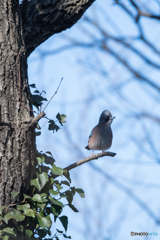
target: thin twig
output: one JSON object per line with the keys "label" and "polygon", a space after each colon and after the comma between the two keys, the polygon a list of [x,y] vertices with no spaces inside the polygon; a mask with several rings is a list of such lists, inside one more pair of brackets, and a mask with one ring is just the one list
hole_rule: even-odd
{"label": "thin twig", "polygon": [[92,155],[88,157],[78,161],[64,168],[63,170],[68,170],[68,171],[81,165],[92,160],[93,160],[106,156],[114,157],[116,154],[117,153],[109,152],[108,151],[106,152],[99,153],[93,156]]}
{"label": "thin twig", "polygon": [[51,98],[48,102],[46,106],[44,108],[42,112],[43,112],[51,101],[53,97],[57,94],[58,91],[60,86],[63,79],[63,77],[60,81],[59,85],[58,85],[57,89]]}

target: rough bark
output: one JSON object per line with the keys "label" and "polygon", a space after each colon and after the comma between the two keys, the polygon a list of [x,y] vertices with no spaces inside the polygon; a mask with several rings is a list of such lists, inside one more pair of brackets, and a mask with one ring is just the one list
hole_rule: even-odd
{"label": "rough bark", "polygon": [[51,36],[56,33],[58,33],[74,25],[81,17],[86,10],[95,0],[44,0],[31,0],[26,7],[26,0],[24,8],[22,3],[21,9],[23,21],[24,39],[26,46],[27,52],[28,57],[32,51],[39,45]]}
{"label": "rough bark", "polygon": [[32,112],[30,112],[20,104],[19,81],[19,54],[20,56],[21,78],[21,88],[22,102],[26,107],[31,108],[30,99],[30,93],[28,85],[27,72],[27,60],[22,33],[21,21],[19,11],[19,5],[18,1],[2,0],[0,2],[0,75],[0,103],[1,107],[0,144],[0,205],[9,204],[15,201],[11,198],[10,192],[13,191],[22,193],[16,198],[17,202],[22,198],[22,194],[29,192],[29,181],[32,176],[32,170],[34,167],[34,157],[36,149],[35,144],[35,133],[33,129],[28,127],[29,125],[28,119],[32,116]]}
{"label": "rough bark", "polygon": [[[68,28],[78,21],[87,8],[95,1],[93,0],[74,0],[70,1],[62,0],[24,0],[20,6],[19,4],[19,0],[0,0],[0,206],[5,204],[7,205],[21,200],[23,196],[23,193],[28,194],[30,180],[33,176],[35,167],[35,154],[36,150],[35,139],[35,134],[32,117],[33,117],[32,111],[28,111],[27,108],[31,110],[31,103],[30,92],[28,84],[27,69],[27,58],[32,51],[39,45],[52,35]],[[21,193],[16,199],[12,199],[10,192],[12,191]],[[20,81],[18,80],[21,75]]]}

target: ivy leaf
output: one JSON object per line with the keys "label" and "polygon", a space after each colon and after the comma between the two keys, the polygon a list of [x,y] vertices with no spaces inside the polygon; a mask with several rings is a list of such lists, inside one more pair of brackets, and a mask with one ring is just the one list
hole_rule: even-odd
{"label": "ivy leaf", "polygon": [[83,198],[85,198],[85,194],[83,190],[84,189],[78,188],[75,189],[78,194]]}
{"label": "ivy leaf", "polygon": [[56,116],[56,117],[61,125],[63,126],[63,123],[66,123],[65,118],[66,120],[66,115],[58,113]]}
{"label": "ivy leaf", "polygon": [[75,212],[79,212],[77,208],[73,205],[70,203],[67,205]]}
{"label": "ivy leaf", "polygon": [[49,123],[48,130],[51,130],[49,131],[53,130],[53,132],[56,131],[56,132],[60,129],[58,125],[57,126],[54,120],[49,120],[48,123]]}
{"label": "ivy leaf", "polygon": [[73,200],[73,193],[69,190],[68,190],[64,192],[67,197],[67,200],[70,204]]}
{"label": "ivy leaf", "polygon": [[59,193],[58,192],[51,189],[50,188],[50,193],[53,195],[58,195]]}
{"label": "ivy leaf", "polygon": [[35,134],[36,136],[40,136],[41,135],[41,131],[36,131]]}
{"label": "ivy leaf", "polygon": [[48,181],[48,179],[49,181],[48,176],[46,172],[42,172],[44,173],[38,175],[38,178],[40,183],[41,189],[43,188]]}
{"label": "ivy leaf", "polygon": [[35,202],[43,203],[41,197],[41,195],[40,194],[36,194],[32,197],[32,201],[37,201]]}
{"label": "ivy leaf", "polygon": [[61,222],[65,230],[66,231],[67,231],[68,223],[68,217],[66,216],[63,216],[59,217],[59,219]]}
{"label": "ivy leaf", "polygon": [[12,191],[11,194],[13,198],[14,198],[19,195],[19,192],[16,192]]}
{"label": "ivy leaf", "polygon": [[37,205],[41,210],[45,210],[44,209],[46,205],[45,203],[40,204],[42,203],[37,203]]}
{"label": "ivy leaf", "polygon": [[47,99],[42,97],[41,95],[36,94],[32,94],[31,97],[32,104],[36,103],[39,107],[40,106],[42,105],[42,101],[47,101]]}
{"label": "ivy leaf", "polygon": [[25,229],[25,234],[28,238],[32,238],[30,237],[34,234],[33,233],[30,229]]}
{"label": "ivy leaf", "polygon": [[59,191],[64,188],[59,184],[57,184],[55,185],[58,191]]}
{"label": "ivy leaf", "polygon": [[30,204],[28,202],[27,204],[19,205],[17,205],[17,210],[22,210],[24,213],[25,215],[28,209],[30,209]]}
{"label": "ivy leaf", "polygon": [[4,210],[6,208],[6,206],[0,206],[0,215],[2,215],[3,208]]}
{"label": "ivy leaf", "polygon": [[63,207],[64,206],[63,203],[57,200],[52,197],[49,197],[49,200],[55,205],[57,205]]}
{"label": "ivy leaf", "polygon": [[36,88],[36,86],[37,85],[33,84],[28,85],[33,88]]}
{"label": "ivy leaf", "polygon": [[51,170],[52,174],[57,175],[58,175],[62,176],[63,174],[63,169],[55,166],[53,166]]}
{"label": "ivy leaf", "polygon": [[64,169],[63,171],[63,175],[69,180],[70,184],[71,182],[70,174],[68,170]]}
{"label": "ivy leaf", "polygon": [[3,231],[4,232],[12,236],[17,236],[16,232],[14,228],[12,228],[6,227],[8,228],[4,228]]}
{"label": "ivy leaf", "polygon": [[48,156],[45,154],[42,155],[45,157],[45,163],[48,164],[53,164],[55,161],[56,160],[52,157]]}
{"label": "ivy leaf", "polygon": [[37,162],[37,166],[38,165],[42,164],[45,160],[45,157],[42,155],[40,155],[36,157]]}
{"label": "ivy leaf", "polygon": [[35,90],[34,93],[40,93],[39,90]]}
{"label": "ivy leaf", "polygon": [[38,233],[40,238],[44,238],[46,236],[47,232],[47,230],[45,229],[38,229]]}
{"label": "ivy leaf", "polygon": [[67,236],[66,234],[63,234],[63,237],[66,238],[71,239],[71,236]]}
{"label": "ivy leaf", "polygon": [[56,229],[58,233],[63,233],[63,231],[61,231],[58,229]]}
{"label": "ivy leaf", "polygon": [[52,224],[52,222],[49,215],[48,216],[40,218],[38,218],[39,226],[42,228],[50,228]]}
{"label": "ivy leaf", "polygon": [[18,222],[20,222],[24,220],[25,218],[25,216],[21,214],[16,214],[18,215],[13,215],[13,218]]}
{"label": "ivy leaf", "polygon": [[61,185],[62,184],[66,185],[70,187],[70,183],[67,181],[61,181]]}
{"label": "ivy leaf", "polygon": [[35,186],[38,190],[41,190],[41,188],[38,178],[30,180],[31,185]]}
{"label": "ivy leaf", "polygon": [[26,216],[35,218],[35,214],[33,210],[31,209],[29,209],[28,211],[27,209]]}
{"label": "ivy leaf", "polygon": [[31,197],[25,194],[23,194],[25,200],[26,199],[30,199]]}
{"label": "ivy leaf", "polygon": [[4,217],[4,221],[8,224],[8,222],[10,219],[14,219],[18,222],[19,220],[20,222],[23,221],[25,218],[25,216],[20,213],[22,212],[15,210],[17,209],[13,209],[13,210],[8,212]]}
{"label": "ivy leaf", "polygon": [[20,225],[17,224],[16,227],[18,230],[19,231],[23,233],[24,230],[24,226]]}
{"label": "ivy leaf", "polygon": [[52,153],[49,151],[45,152],[50,155],[52,158]]}

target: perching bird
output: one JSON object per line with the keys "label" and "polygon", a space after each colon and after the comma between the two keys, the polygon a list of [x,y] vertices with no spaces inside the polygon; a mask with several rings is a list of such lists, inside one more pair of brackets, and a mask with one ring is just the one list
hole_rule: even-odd
{"label": "perching bird", "polygon": [[[100,117],[98,125],[95,126],[91,132],[90,136],[89,137],[88,145],[85,148],[89,150],[102,150],[102,152],[103,152],[111,147],[113,135],[112,136],[111,124],[113,120],[116,117],[112,117],[112,115],[108,110],[104,110],[100,116]],[[92,155],[94,155],[93,152]]]}

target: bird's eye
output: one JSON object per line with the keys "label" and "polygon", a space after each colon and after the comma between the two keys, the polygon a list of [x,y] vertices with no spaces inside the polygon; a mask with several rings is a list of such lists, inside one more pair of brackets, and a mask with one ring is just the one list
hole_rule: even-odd
{"label": "bird's eye", "polygon": [[108,117],[110,116],[106,116],[105,118],[105,122],[108,122],[110,118]]}

